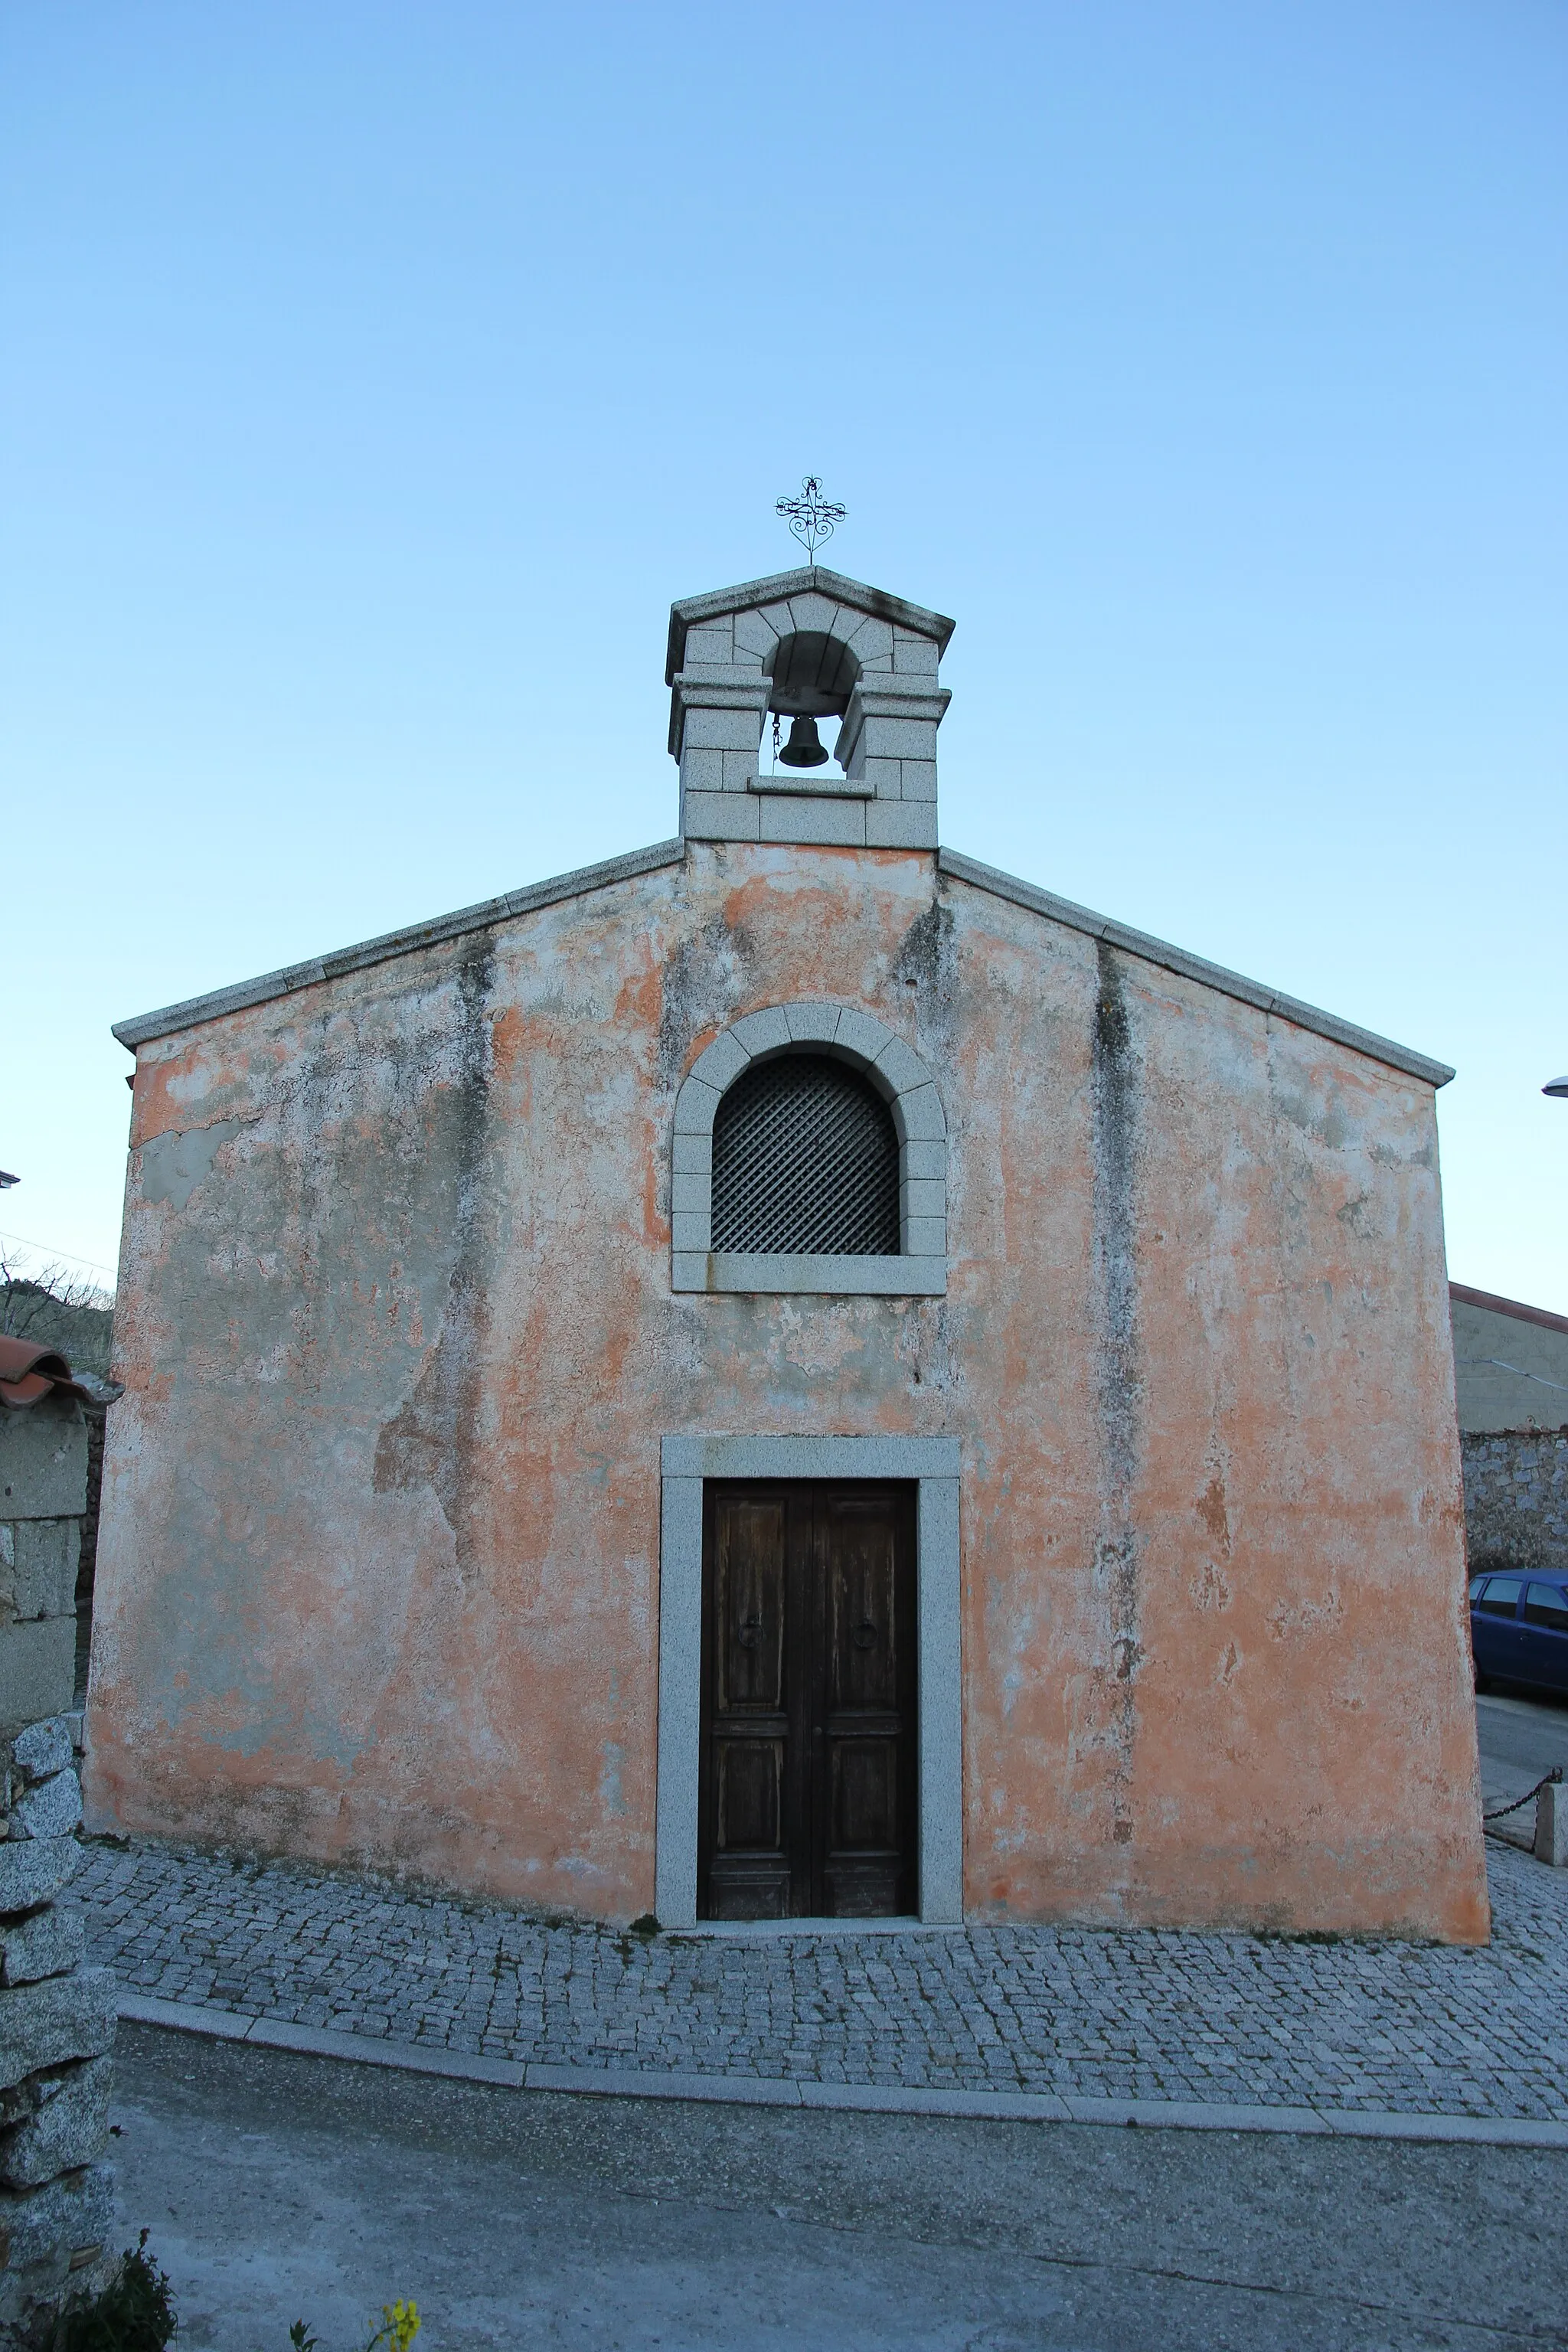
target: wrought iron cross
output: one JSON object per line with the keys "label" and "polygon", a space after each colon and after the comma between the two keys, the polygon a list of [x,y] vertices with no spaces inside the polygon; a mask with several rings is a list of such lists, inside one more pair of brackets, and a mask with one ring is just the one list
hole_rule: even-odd
{"label": "wrought iron cross", "polygon": [[831,537],[836,524],[845,519],[847,509],[842,503],[826,501],[823,497],[819,478],[809,475],[804,478],[800,498],[780,498],[775,508],[779,516],[787,519],[792,533],[804,543],[813,562],[818,546]]}

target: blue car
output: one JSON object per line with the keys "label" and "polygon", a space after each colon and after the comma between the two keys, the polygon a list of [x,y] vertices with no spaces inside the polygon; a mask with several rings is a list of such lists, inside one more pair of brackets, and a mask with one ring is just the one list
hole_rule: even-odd
{"label": "blue car", "polygon": [[1568,1581],[1518,1571],[1477,1575],[1470,1580],[1469,1592],[1472,1651],[1478,1689],[1493,1678],[1568,1692]]}

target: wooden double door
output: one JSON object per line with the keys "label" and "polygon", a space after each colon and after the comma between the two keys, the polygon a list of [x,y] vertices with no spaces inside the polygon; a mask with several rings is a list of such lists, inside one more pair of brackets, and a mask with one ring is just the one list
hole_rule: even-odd
{"label": "wooden double door", "polygon": [[908,1916],[917,1911],[915,1486],[867,1483],[709,1483],[705,1491],[699,1910],[707,1918]]}

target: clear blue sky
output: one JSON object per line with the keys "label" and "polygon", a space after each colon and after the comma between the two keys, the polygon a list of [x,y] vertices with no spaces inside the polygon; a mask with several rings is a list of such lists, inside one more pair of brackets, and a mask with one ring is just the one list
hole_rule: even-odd
{"label": "clear blue sky", "polygon": [[1568,1109],[1537,1090],[1566,1069],[1568,16],[1559,0],[1035,0],[1035,5],[575,5],[11,0],[0,31],[0,733],[6,987],[0,1063],[0,1227],[95,1262],[116,1256],[128,1099],[109,1022],[670,834],[677,819],[661,667],[670,598],[786,567],[795,553],[772,507],[810,467],[851,509],[829,555],[844,570],[956,615],[942,778],[944,840],[1459,1066],[1440,1107],[1451,1269],[1459,1279],[1568,1310]]}

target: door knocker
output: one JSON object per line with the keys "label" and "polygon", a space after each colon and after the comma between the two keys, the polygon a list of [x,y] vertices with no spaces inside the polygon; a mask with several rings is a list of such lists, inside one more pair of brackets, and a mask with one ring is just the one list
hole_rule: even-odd
{"label": "door knocker", "polygon": [[760,1613],[754,1613],[742,1622],[737,1635],[739,1645],[746,1651],[754,1651],[760,1644],[763,1622]]}
{"label": "door knocker", "polygon": [[868,1618],[855,1628],[852,1637],[853,1644],[858,1651],[865,1652],[874,1647],[879,1639],[879,1629]]}

